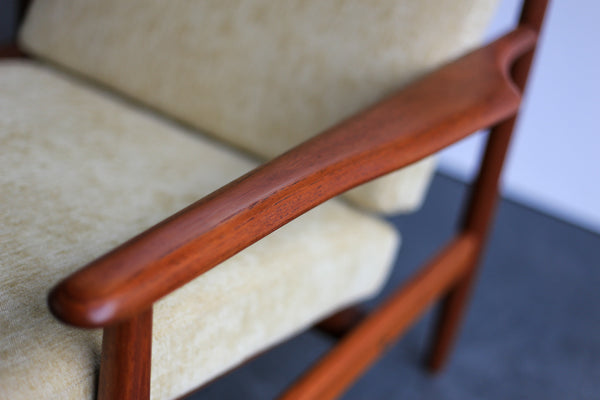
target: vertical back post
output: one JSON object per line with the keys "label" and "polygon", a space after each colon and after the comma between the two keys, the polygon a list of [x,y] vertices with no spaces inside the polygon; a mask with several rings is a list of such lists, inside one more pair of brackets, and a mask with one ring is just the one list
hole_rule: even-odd
{"label": "vertical back post", "polygon": [[[437,371],[441,369],[446,361],[456,336],[478,268],[494,213],[497,201],[500,176],[518,114],[493,127],[490,131],[478,175],[474,184],[463,223],[462,230],[467,232],[474,233],[478,239],[478,254],[472,266],[461,280],[451,289],[442,302],[429,357],[427,361],[428,367],[431,371]],[[539,33],[541,28],[548,2],[547,0],[525,0],[522,8],[519,25],[529,27]],[[516,61],[512,70],[513,79],[520,90],[524,91],[536,47]]]}

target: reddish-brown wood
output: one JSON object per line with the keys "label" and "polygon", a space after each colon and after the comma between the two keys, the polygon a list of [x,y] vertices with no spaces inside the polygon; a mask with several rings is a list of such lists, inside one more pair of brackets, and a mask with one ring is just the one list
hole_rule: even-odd
{"label": "reddish-brown wood", "polygon": [[151,347],[152,341],[152,309],[142,312],[130,319],[104,329],[102,348],[102,354],[98,393],[98,400],[111,400],[115,399],[132,400],[142,400],[150,398]]}
{"label": "reddish-brown wood", "polygon": [[496,41],[449,64],[354,117],[302,144],[281,156],[224,187],[147,231],[77,272],[62,282],[51,292],[49,303],[54,315],[70,324],[86,327],[98,327],[124,320],[147,308],[155,301],[322,202],[357,185],[412,163],[449,145],[477,130],[505,119],[515,113],[520,103],[520,94],[509,77],[509,68],[513,61],[533,46],[536,40],[535,31],[521,27]]}
{"label": "reddish-brown wood", "polygon": [[330,335],[335,338],[340,338],[342,337],[354,328],[365,318],[366,314],[357,306],[352,306],[338,312],[315,325],[317,329]]}
{"label": "reddish-brown wood", "polygon": [[336,398],[382,354],[398,337],[417,318],[445,291],[460,278],[471,264],[477,248],[476,237],[469,235],[462,235],[451,242],[445,249],[380,307],[366,318],[356,329],[351,332],[332,350],[292,386],[281,398],[286,400],[299,399],[316,399],[323,400]]}
{"label": "reddish-brown wood", "polygon": [[[149,399],[152,321],[151,303],[318,204],[345,190],[422,158],[466,136],[473,131],[506,120],[494,128],[462,234],[385,304],[342,340],[340,344],[286,394],[285,398],[323,399],[337,397],[365,369],[436,299],[451,287],[431,365],[439,367],[446,357],[463,310],[494,207],[498,177],[515,120],[509,117],[517,111],[533,52],[520,56],[533,47],[543,19],[546,0],[525,1],[519,29],[496,42],[449,65],[345,122],[231,184],[122,246],[61,283],[50,296],[51,309],[63,320],[79,326],[105,326],[98,399]],[[321,323],[323,329],[337,329],[339,335],[358,320],[359,315],[351,308]],[[0,47],[0,58],[26,56],[14,45]],[[516,85],[509,78],[509,66],[518,58],[513,74]],[[22,2],[22,15],[28,2]]]}
{"label": "reddish-brown wood", "polygon": [[[427,361],[428,368],[432,371],[439,371],[445,363],[455,340],[477,272],[479,263],[493,217],[498,195],[498,187],[503,165],[513,131],[517,116],[516,115],[497,125],[490,131],[479,173],[474,185],[463,226],[463,230],[477,236],[479,244],[477,256],[463,278],[451,289],[442,302],[440,313],[435,329],[430,354]],[[539,33],[541,29],[548,0],[529,0],[524,3],[519,24],[521,26],[527,26]],[[512,73],[515,83],[520,90],[524,91],[535,49],[535,45],[531,50],[516,61]]]}
{"label": "reddish-brown wood", "polygon": [[26,56],[25,55],[19,48],[16,44],[6,44],[8,45],[4,45],[0,46],[0,59],[11,58],[23,58]]}

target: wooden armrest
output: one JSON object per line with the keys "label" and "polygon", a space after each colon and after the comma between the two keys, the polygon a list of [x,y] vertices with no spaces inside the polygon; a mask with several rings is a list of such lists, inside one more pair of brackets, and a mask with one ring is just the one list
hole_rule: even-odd
{"label": "wooden armrest", "polygon": [[534,46],[537,34],[529,28],[519,28],[500,39],[445,66],[369,108],[234,181],[146,231],[76,272],[58,284],[50,293],[49,304],[52,311],[58,318],[70,324],[83,327],[98,327],[113,324],[148,309],[154,302],[319,204],[355,186],[410,164],[459,140],[479,129],[487,127],[507,118],[516,112],[520,103],[520,94],[510,77],[509,70],[515,60]]}

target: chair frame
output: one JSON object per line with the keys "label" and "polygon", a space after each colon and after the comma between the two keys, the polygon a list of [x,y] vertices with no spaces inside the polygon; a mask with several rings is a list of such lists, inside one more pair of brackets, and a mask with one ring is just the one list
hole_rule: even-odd
{"label": "chair frame", "polygon": [[[484,154],[461,228],[449,243],[381,306],[357,324],[353,310],[342,311],[320,324],[323,329],[344,334],[339,343],[286,391],[280,399],[333,399],[339,396],[420,316],[437,300],[443,301],[428,361],[429,370],[436,371],[442,367],[452,347],[476,274],[496,205],[500,175],[515,123],[548,0],[525,0],[517,27],[503,37],[444,66],[367,109],[243,176],[165,220],[67,277],[50,291],[48,303],[52,313],[63,322],[80,328],[104,328],[98,399],[149,399],[152,331],[152,305],[156,301],[317,205],[353,187],[408,165],[436,152],[480,129],[491,127]],[[0,49],[0,58],[26,56],[13,45]]]}

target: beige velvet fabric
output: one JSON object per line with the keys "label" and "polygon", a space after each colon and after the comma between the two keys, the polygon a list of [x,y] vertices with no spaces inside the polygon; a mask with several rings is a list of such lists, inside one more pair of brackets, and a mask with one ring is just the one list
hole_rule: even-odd
{"label": "beige velvet fabric", "polygon": [[[35,2],[21,35],[22,43],[33,53],[100,81],[187,123],[263,157],[273,157],[358,111],[412,80],[467,50],[477,42],[493,10],[496,0],[382,0],[375,2],[360,0],[206,0],[202,1],[164,0],[46,0]],[[433,170],[433,161],[428,160],[423,165],[395,172],[346,196],[355,203],[370,209],[388,212],[409,211],[419,206]]]}
{"label": "beige velvet fabric", "polygon": [[[48,313],[46,299],[49,288],[66,275],[125,240],[252,168],[254,162],[202,137],[43,66],[26,62],[1,62],[0,73],[0,399],[92,399],[100,352],[101,332],[76,329],[62,325]],[[304,328],[338,308],[377,292],[387,274],[399,240],[392,228],[385,223],[358,212],[337,201],[330,201],[302,216],[156,304],[153,342],[152,399],[172,399],[207,381],[263,349]]]}

